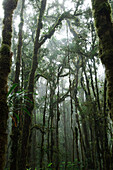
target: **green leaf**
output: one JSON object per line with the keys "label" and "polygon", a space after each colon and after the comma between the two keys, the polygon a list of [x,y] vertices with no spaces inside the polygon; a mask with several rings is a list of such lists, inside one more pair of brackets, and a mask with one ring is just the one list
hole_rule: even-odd
{"label": "green leaf", "polygon": [[62,162],[62,164],[65,164],[65,162]]}
{"label": "green leaf", "polygon": [[28,91],[23,89],[19,91],[15,94],[21,95],[27,92]]}
{"label": "green leaf", "polygon": [[49,167],[53,164],[51,163],[49,163],[48,166]]}
{"label": "green leaf", "polygon": [[67,162],[67,164],[71,164],[71,162]]}
{"label": "green leaf", "polygon": [[31,115],[29,111],[28,112],[27,108],[23,108],[21,109],[25,112],[31,117]]}
{"label": "green leaf", "polygon": [[25,102],[33,104],[33,102],[27,99],[25,99]]}
{"label": "green leaf", "polygon": [[24,101],[27,101],[29,103],[33,104],[33,103],[30,99],[29,97],[25,96],[23,97],[27,100]]}
{"label": "green leaf", "polygon": [[16,117],[19,122],[19,117],[15,112],[14,114]]}
{"label": "green leaf", "polygon": [[11,94],[11,93],[17,86],[19,84],[13,84],[9,91],[8,90],[7,97]]}
{"label": "green leaf", "polygon": [[38,93],[34,93],[34,95],[38,95]]}

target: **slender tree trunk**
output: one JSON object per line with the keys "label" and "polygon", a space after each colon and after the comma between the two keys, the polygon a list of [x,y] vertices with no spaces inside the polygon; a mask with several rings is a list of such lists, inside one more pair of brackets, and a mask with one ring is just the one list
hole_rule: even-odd
{"label": "slender tree trunk", "polygon": [[[34,127],[34,129],[32,133],[32,140],[31,153],[31,169],[34,170],[35,170],[36,166],[36,155],[37,141],[36,142],[37,135],[37,131]],[[36,118],[36,113],[37,112],[33,111],[34,117],[34,123],[36,124],[37,123]]]}
{"label": "slender tree trunk", "polygon": [[50,147],[51,157],[50,155],[52,165],[53,167],[53,161],[54,147],[54,134],[53,130],[54,132],[53,125],[54,114],[53,109],[53,101],[54,91],[53,87],[54,88],[52,84],[50,84],[50,118],[51,122],[50,126],[51,138],[51,143]]}
{"label": "slender tree trunk", "polygon": [[104,159],[103,166],[105,170],[110,169],[112,159],[111,161],[111,155],[108,145],[108,135],[107,134],[108,124],[107,117],[108,119],[108,114],[106,110],[107,105],[106,104],[106,100],[107,86],[107,82],[105,78],[104,87]]}
{"label": "slender tree trunk", "polygon": [[0,169],[3,170],[5,163],[5,157],[7,141],[7,135],[6,131],[7,127],[8,111],[7,100],[7,88],[8,74],[10,73],[11,61],[12,57],[11,48],[12,28],[12,18],[13,12],[17,5],[17,0],[4,0],[3,4],[4,12],[3,28],[2,35],[2,43],[0,51]]}
{"label": "slender tree trunk", "polygon": [[28,98],[31,100],[32,104],[28,103],[26,103],[26,107],[28,111],[31,116],[30,116],[26,113],[25,112],[24,123],[22,132],[22,136],[21,151],[20,155],[19,168],[17,169],[21,170],[25,170],[26,168],[27,149],[29,136],[30,132],[30,128],[31,122],[32,113],[34,106],[34,100],[33,96],[34,88],[34,80],[35,74],[37,67],[37,56],[40,46],[39,42],[40,30],[41,32],[42,19],[46,6],[46,0],[42,0],[41,2],[41,6],[40,11],[38,22],[36,33],[36,36],[34,44],[34,48],[33,61],[31,71],[29,76],[28,87]]}
{"label": "slender tree trunk", "polygon": [[78,113],[76,113],[76,119],[78,127],[78,131],[80,135],[80,141],[81,155],[81,160],[83,168],[85,164],[85,158],[86,160],[85,155],[86,151],[84,142],[83,137],[81,130],[80,124],[79,117]]}
{"label": "slender tree trunk", "polygon": [[79,157],[79,151],[78,138],[78,129],[79,128],[75,127],[75,135],[76,147],[77,158],[78,166],[79,167],[80,158]]}
{"label": "slender tree trunk", "polygon": [[90,64],[88,60],[88,62],[89,69],[91,80],[91,85],[93,93],[93,94],[96,100],[96,96],[95,89],[93,79],[92,69]]}
{"label": "slender tree trunk", "polygon": [[[18,124],[17,120],[17,116],[16,118],[15,113],[18,117],[19,114],[17,113],[19,112],[18,108],[18,104],[19,104],[17,100],[16,102],[14,98],[13,104],[14,102],[13,116],[15,119],[15,123],[13,122],[12,123],[12,132],[11,137],[12,141],[11,152],[11,156],[10,169],[12,170],[16,170],[18,166],[17,162],[18,160],[18,146],[19,132],[19,128],[17,124]],[[15,76],[14,83],[17,84],[17,87],[14,89],[15,95],[19,89],[19,82],[20,68],[21,54],[22,44],[22,40],[23,24],[23,15],[25,0],[22,0],[22,4],[20,16],[21,20],[19,26],[19,33],[18,37],[19,35],[18,46],[17,51],[16,66]],[[16,127],[15,124],[16,123]]]}
{"label": "slender tree trunk", "polygon": [[63,101],[63,111],[64,125],[64,133],[65,147],[65,167],[66,169],[68,159],[68,155],[67,146],[67,134],[66,121],[66,114],[65,107],[65,103]]}
{"label": "slender tree trunk", "polygon": [[95,75],[95,85],[96,89],[95,87],[96,91],[97,101],[98,107],[99,112],[101,110],[100,105],[99,92],[98,84],[97,75],[97,71],[95,62],[95,58],[93,58],[94,71]]}
{"label": "slender tree trunk", "polygon": [[59,104],[59,68],[58,70],[58,74],[57,81],[58,87],[57,100],[57,114],[56,127],[56,170],[60,169],[59,168],[59,160],[60,162],[59,157],[59,125],[60,117]]}
{"label": "slender tree trunk", "polygon": [[[43,169],[44,167],[44,161],[43,163],[44,155],[44,135],[46,134],[42,133],[42,139],[41,144],[41,148],[40,161],[40,168]],[[46,117],[46,113],[47,101],[47,87],[46,85],[46,90],[45,103],[43,114],[43,132],[45,129],[46,119],[45,115]]]}
{"label": "slender tree trunk", "polygon": [[50,129],[49,131],[50,127],[50,117],[49,115],[48,122],[48,128],[47,141],[47,155],[48,163],[50,163]]}

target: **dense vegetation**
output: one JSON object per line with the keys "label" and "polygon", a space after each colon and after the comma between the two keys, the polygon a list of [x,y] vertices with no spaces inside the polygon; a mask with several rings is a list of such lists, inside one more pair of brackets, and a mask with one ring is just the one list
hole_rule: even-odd
{"label": "dense vegetation", "polygon": [[[62,170],[68,169],[73,170],[100,170],[113,169],[113,136],[112,132],[113,110],[113,65],[112,58],[113,52],[112,48],[113,44],[113,28],[111,16],[113,3],[106,0],[92,0],[92,8],[86,4],[85,0],[32,0],[4,0],[3,6],[4,10],[4,16],[1,40],[0,59],[0,170],[47,170],[51,169]],[[103,64],[105,68],[105,74],[102,65]]]}

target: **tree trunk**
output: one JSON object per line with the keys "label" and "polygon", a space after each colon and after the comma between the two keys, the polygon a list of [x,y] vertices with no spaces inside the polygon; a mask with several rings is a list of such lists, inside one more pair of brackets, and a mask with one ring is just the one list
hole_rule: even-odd
{"label": "tree trunk", "polygon": [[8,111],[7,100],[7,88],[8,75],[10,72],[11,62],[12,54],[10,50],[11,50],[11,46],[12,30],[12,18],[13,12],[17,5],[17,0],[4,0],[3,5],[4,11],[4,15],[2,36],[2,43],[0,51],[0,169],[3,170],[5,162],[6,145],[7,143],[7,135],[6,131],[7,127]]}
{"label": "tree trunk", "polygon": [[66,119],[66,115],[65,106],[65,102],[63,102],[63,116],[64,130],[64,139],[65,153],[65,167],[66,169],[68,157],[67,144],[67,134],[66,121],[67,123]]}
{"label": "tree trunk", "polygon": [[[42,133],[42,139],[41,144],[41,148],[40,161],[40,169],[43,169],[44,167],[44,160],[43,162],[44,156],[44,139],[45,141],[44,135],[46,134]],[[45,130],[46,120],[46,111],[47,107],[46,109],[47,105],[47,88],[48,84],[47,82],[46,91],[45,102],[43,114],[43,132]]]}
{"label": "tree trunk", "polygon": [[[37,131],[34,127],[34,129],[32,133],[32,139],[31,152],[31,169],[34,170],[35,170],[36,166],[36,155],[37,143],[36,138],[37,140]],[[36,118],[36,112],[35,111],[33,112],[34,118],[34,124],[36,124],[37,123]]]}
{"label": "tree trunk", "polygon": [[58,68],[58,73],[57,82],[58,86],[57,99],[57,114],[56,127],[56,170],[60,169],[59,168],[59,162],[60,164],[59,160],[60,162],[59,157],[59,125],[60,117],[59,104],[59,70]]}
{"label": "tree trunk", "polygon": [[25,170],[26,168],[26,160],[27,156],[28,142],[29,136],[30,132],[29,134],[30,129],[31,121],[32,112],[34,107],[34,100],[33,96],[34,88],[34,80],[35,74],[37,67],[37,57],[40,46],[39,43],[39,39],[41,28],[41,24],[43,15],[45,10],[46,4],[46,0],[42,0],[41,5],[39,17],[38,22],[36,33],[36,36],[34,44],[34,48],[33,61],[31,70],[28,83],[28,96],[27,96],[30,100],[32,103],[33,104],[29,103],[26,103],[27,112],[31,115],[30,116],[26,113],[25,112],[24,123],[22,133],[22,138],[21,151],[20,155],[19,168],[17,169],[21,170]]}
{"label": "tree trunk", "polygon": [[108,0],[92,0],[92,5],[94,14],[95,24],[97,30],[98,38],[99,36],[99,41],[100,47],[99,45],[100,57],[102,62],[105,66],[106,77],[107,81],[107,93],[108,101],[107,101],[112,121],[113,119],[113,28],[111,16],[111,12],[110,3],[109,5]]}
{"label": "tree trunk", "polygon": [[[13,120],[12,125],[12,132],[11,137],[12,141],[11,152],[11,158],[10,169],[12,170],[16,170],[18,165],[17,164],[18,154],[17,156],[18,152],[18,145],[19,133],[19,129],[17,125],[18,121],[17,123],[17,119],[15,115],[15,114],[18,115],[19,115],[18,112],[18,103],[19,105],[18,101],[15,101],[15,97],[13,102],[14,104],[13,115],[14,119],[15,117],[16,127]],[[18,37],[19,35],[18,45],[17,52],[16,65],[16,69],[15,74],[14,83],[17,84],[17,87],[14,89],[15,95],[19,89],[19,83],[20,67],[21,54],[22,44],[22,40],[23,24],[23,12],[24,8],[25,0],[22,0],[22,4],[21,11],[20,15],[21,21],[19,25],[19,33]]]}
{"label": "tree trunk", "polygon": [[55,145],[54,138],[54,121],[53,123],[54,117],[53,104],[53,98],[55,93],[54,92],[54,88],[53,84],[50,83],[50,118],[51,122],[50,127],[51,138],[50,151],[51,155],[50,153],[51,157],[50,155],[52,166],[53,168],[53,163],[54,149],[54,143]]}

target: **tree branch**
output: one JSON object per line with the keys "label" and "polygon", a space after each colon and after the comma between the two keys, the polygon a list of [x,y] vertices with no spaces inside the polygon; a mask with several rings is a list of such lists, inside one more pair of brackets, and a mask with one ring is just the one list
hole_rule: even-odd
{"label": "tree branch", "polygon": [[48,32],[49,33],[47,33],[40,38],[39,45],[40,46],[48,39],[50,39],[54,33],[56,29],[64,19],[73,19],[76,17],[74,15],[70,14],[70,11],[66,12],[64,12],[57,20],[55,24],[53,24]]}

